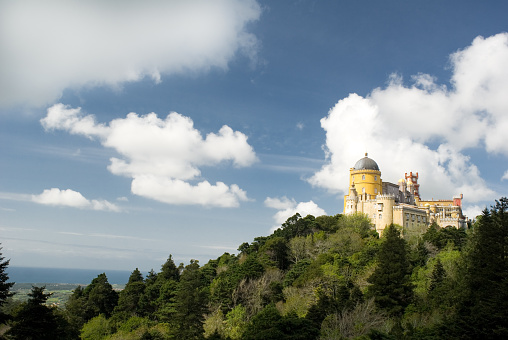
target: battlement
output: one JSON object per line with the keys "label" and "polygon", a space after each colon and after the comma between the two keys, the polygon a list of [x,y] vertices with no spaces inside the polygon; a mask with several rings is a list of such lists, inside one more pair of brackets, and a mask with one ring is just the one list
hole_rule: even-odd
{"label": "battlement", "polygon": [[344,204],[344,214],[362,213],[367,215],[375,226],[380,235],[386,226],[394,223],[406,228],[424,228],[433,223],[437,223],[442,227],[451,226],[460,228],[465,226],[465,217],[462,213],[462,195],[455,196],[451,199],[421,200],[419,192],[419,172],[407,172],[396,184],[383,181],[381,177],[381,172],[376,162],[366,156],[360,159],[350,171],[350,195],[345,195]]}
{"label": "battlement", "polygon": [[395,196],[391,194],[379,194],[381,195],[377,195],[376,198],[378,200],[393,200],[393,201],[395,200]]}

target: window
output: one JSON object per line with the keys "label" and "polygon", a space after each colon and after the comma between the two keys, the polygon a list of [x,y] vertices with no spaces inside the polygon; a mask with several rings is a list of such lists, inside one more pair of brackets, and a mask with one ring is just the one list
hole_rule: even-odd
{"label": "window", "polygon": [[362,175],[362,180],[365,180],[365,175]]}
{"label": "window", "polygon": [[376,187],[375,190],[374,190],[377,195],[378,191]]}
{"label": "window", "polygon": [[365,187],[362,188],[362,193],[365,193]]}
{"label": "window", "polygon": [[377,181],[377,176],[374,176],[374,180]]}
{"label": "window", "polygon": [[382,214],[379,214],[379,219],[382,219]]}

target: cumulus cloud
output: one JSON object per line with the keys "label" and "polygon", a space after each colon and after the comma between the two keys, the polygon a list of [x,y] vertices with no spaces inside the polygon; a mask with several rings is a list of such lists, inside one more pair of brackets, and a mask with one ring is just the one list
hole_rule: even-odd
{"label": "cumulus cloud", "polygon": [[469,218],[470,219],[475,219],[477,216],[482,215],[482,211],[486,208],[486,206],[474,205],[470,205],[463,207],[463,214]]}
{"label": "cumulus cloud", "polygon": [[285,196],[281,198],[275,198],[267,197],[264,202],[265,206],[271,208],[279,210],[273,217],[276,224],[272,227],[271,232],[272,232],[278,228],[290,217],[298,213],[303,217],[308,215],[319,216],[326,215],[326,212],[322,209],[315,203],[312,200],[307,202],[301,202],[297,203],[294,199],[290,199]]}
{"label": "cumulus cloud", "polygon": [[248,201],[246,193],[235,184],[228,186],[222,182],[218,182],[213,186],[207,181],[203,181],[193,185],[182,180],[148,175],[134,177],[131,188],[133,194],[153,199],[170,204],[197,204],[205,206],[230,207],[237,207],[240,201]]}
{"label": "cumulus cloud", "polygon": [[370,157],[377,161],[385,181],[395,182],[408,171],[419,172],[422,198],[446,198],[463,193],[467,201],[474,202],[493,199],[497,194],[484,182],[476,165],[472,163],[464,150],[475,147],[484,147],[487,152],[508,155],[508,114],[508,103],[505,99],[508,88],[508,33],[503,33],[487,38],[477,37],[470,46],[451,55],[450,60],[453,71],[450,88],[437,82],[431,75],[419,74],[413,76],[411,85],[404,85],[403,80],[399,75],[392,75],[386,88],[376,88],[367,97],[351,94],[337,103],[321,121],[321,126],[326,132],[326,164],[308,180],[315,186],[326,188],[333,192],[346,193],[348,188],[349,168],[368,151]]}
{"label": "cumulus cloud", "polygon": [[221,182],[212,185],[206,180],[193,185],[189,181],[197,181],[201,174],[200,167],[216,165],[225,161],[231,161],[235,167],[249,166],[258,160],[254,151],[247,141],[247,136],[224,125],[217,133],[208,133],[204,139],[198,130],[194,128],[193,122],[190,118],[174,112],[170,113],[165,119],[161,119],[154,113],[141,116],[131,112],[124,118],[115,119],[107,125],[97,123],[92,115],[84,115],[79,108],[71,108],[62,104],[56,104],[48,109],[47,116],[40,120],[46,130],[61,130],[91,138],[98,138],[103,145],[117,151],[121,158],[114,157],[110,159],[109,171],[115,174],[133,178],[131,190],[134,194],[172,204],[197,204],[207,206],[232,207],[238,206],[239,202],[248,200],[246,193],[236,185],[229,186]]}
{"label": "cumulus cloud", "polygon": [[70,189],[62,190],[54,188],[44,190],[40,195],[31,195],[31,200],[36,203],[46,205],[63,206],[87,209],[119,212],[120,208],[116,205],[106,200],[88,200],[80,193]]}
{"label": "cumulus cloud", "polygon": [[255,61],[258,41],[246,28],[247,23],[258,20],[261,13],[260,7],[255,0],[226,0],[210,1],[204,0],[170,1],[149,0],[145,1],[102,1],[98,0],[82,1],[73,0],[67,1],[52,0],[43,2],[29,1],[4,1],[0,3],[0,91],[0,105],[26,104],[40,106],[57,100],[65,88],[102,85],[117,87],[126,82],[136,81],[148,76],[158,83],[164,74],[205,71],[213,67],[225,69],[235,54],[242,53]]}

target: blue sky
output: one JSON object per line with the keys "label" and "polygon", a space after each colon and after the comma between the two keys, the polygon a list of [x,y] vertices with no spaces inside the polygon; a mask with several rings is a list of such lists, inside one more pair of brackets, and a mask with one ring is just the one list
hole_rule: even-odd
{"label": "blue sky", "polygon": [[220,1],[46,1],[0,1],[0,231],[1,250],[14,266],[141,270],[158,269],[170,253],[178,263],[198,259],[203,264],[227,251],[234,253],[240,244],[266,234],[292,214],[341,214],[349,169],[366,151],[380,165],[383,181],[395,182],[408,171],[419,172],[422,199],[445,199],[464,193],[464,211],[471,217],[507,193],[508,185],[508,39],[507,4],[503,1],[252,1],[224,0]]}

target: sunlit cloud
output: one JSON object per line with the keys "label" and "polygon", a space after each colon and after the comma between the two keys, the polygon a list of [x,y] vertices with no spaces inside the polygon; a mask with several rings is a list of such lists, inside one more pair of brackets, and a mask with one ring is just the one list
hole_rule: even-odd
{"label": "sunlit cloud", "polygon": [[116,205],[106,200],[88,200],[80,193],[70,189],[62,190],[54,188],[44,190],[41,194],[31,196],[31,200],[36,203],[46,205],[72,207],[77,208],[97,210],[119,212],[121,209]]}
{"label": "sunlit cloud", "polygon": [[303,217],[308,215],[319,216],[326,215],[326,212],[315,203],[312,200],[307,202],[299,202],[297,203],[294,199],[290,199],[285,196],[281,198],[275,198],[267,197],[264,202],[265,206],[271,208],[278,210],[278,211],[273,217],[275,224],[271,229],[271,233],[278,228],[290,217],[298,213]]}
{"label": "sunlit cloud", "polygon": [[154,113],[141,116],[131,112],[124,118],[113,119],[108,125],[97,123],[94,116],[83,114],[80,108],[71,108],[62,104],[56,104],[48,109],[47,116],[40,120],[45,130],[62,130],[92,139],[99,139],[103,146],[115,149],[123,158],[111,158],[108,168],[111,173],[132,178],[131,190],[133,194],[170,204],[194,204],[206,206],[235,207],[242,201],[248,201],[246,193],[235,184],[229,186],[222,182],[212,184],[205,180],[195,183],[201,176],[201,166],[213,166],[228,161],[235,167],[246,167],[256,162],[257,158],[253,149],[248,143],[246,135],[225,125],[216,133],[209,133],[204,138],[194,126],[191,119],[175,112],[170,113],[165,119],[161,119]]}
{"label": "sunlit cloud", "polygon": [[335,193],[347,193],[350,169],[366,150],[370,157],[378,162],[384,181],[397,182],[407,171],[419,172],[420,193],[424,199],[437,198],[449,198],[462,192],[466,201],[475,202],[493,199],[498,194],[486,184],[477,167],[464,152],[467,148],[482,147],[489,153],[508,155],[508,122],[506,94],[508,90],[508,33],[503,33],[487,38],[477,37],[470,46],[451,55],[450,60],[452,67],[451,88],[441,85],[432,75],[420,74],[413,76],[411,85],[405,85],[401,76],[392,75],[386,88],[376,88],[366,98],[353,93],[340,100],[321,121],[321,126],[326,132],[326,164],[308,180],[313,186],[325,188]]}

